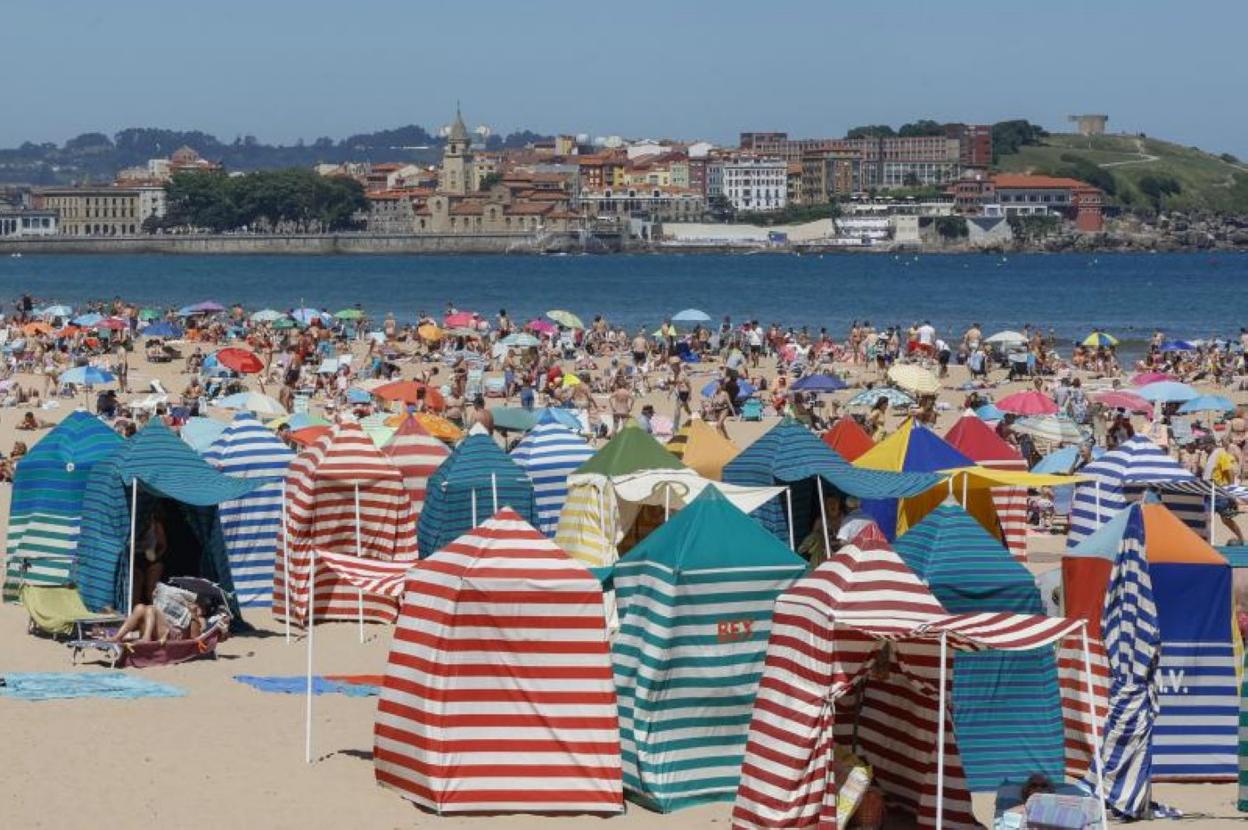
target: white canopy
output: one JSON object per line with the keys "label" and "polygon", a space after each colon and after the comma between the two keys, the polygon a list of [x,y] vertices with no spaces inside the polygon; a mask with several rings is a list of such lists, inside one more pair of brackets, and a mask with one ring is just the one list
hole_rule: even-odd
{"label": "white canopy", "polygon": [[[617,500],[638,506],[645,504],[668,507],[672,510],[680,509],[697,497],[707,485],[715,487],[733,504],[744,512],[750,513],[784,492],[786,488],[782,486],[748,486],[729,484],[708,479],[689,469],[654,469],[609,478]],[[594,473],[569,476],[569,486],[603,480],[603,476]]]}

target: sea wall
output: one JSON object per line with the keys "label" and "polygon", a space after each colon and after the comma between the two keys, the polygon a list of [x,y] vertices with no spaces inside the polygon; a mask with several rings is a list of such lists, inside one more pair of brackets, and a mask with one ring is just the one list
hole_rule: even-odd
{"label": "sea wall", "polygon": [[[576,251],[586,249],[580,239],[571,234],[549,234],[536,241],[532,236],[497,234],[409,235],[345,234],[268,235],[241,235],[160,235],[112,238],[55,236],[42,238],[0,239],[0,255],[23,254],[144,254],[150,253],[200,255],[224,254],[241,255],[438,254],[501,254]],[[601,250],[604,242],[599,239],[589,250]]]}

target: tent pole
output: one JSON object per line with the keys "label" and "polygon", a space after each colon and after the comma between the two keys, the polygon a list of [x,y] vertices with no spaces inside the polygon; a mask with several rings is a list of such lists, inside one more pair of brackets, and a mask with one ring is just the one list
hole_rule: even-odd
{"label": "tent pole", "polygon": [[789,545],[790,549],[796,551],[796,547],[794,535],[793,518],[793,510],[791,486],[785,488],[785,492],[787,505],[787,510]]}
{"label": "tent pole", "polygon": [[1095,513],[1095,522],[1094,527],[1098,527],[1101,523],[1101,512],[1100,491],[1099,480],[1094,480]]}
{"label": "tent pole", "polygon": [[309,547],[309,570],[307,628],[306,681],[305,738],[305,763],[312,764],[312,742],[313,666],[314,624],[315,561],[315,548]]}
{"label": "tent pole", "polygon": [[1215,529],[1216,509],[1216,484],[1210,481],[1210,500],[1208,534],[1209,544],[1212,546],[1216,545],[1215,537],[1216,527]]}
{"label": "tent pole", "polygon": [[964,510],[967,510],[968,489],[969,473],[963,473],[962,478],[962,505]]}
{"label": "tent pole", "polygon": [[288,521],[286,491],[283,485],[281,509],[282,531],[282,543],[283,571],[285,583],[284,590],[285,636],[286,643],[289,644],[291,636],[290,607],[291,581],[289,550],[289,536],[287,522]]}
{"label": "tent pole", "polygon": [[130,526],[129,564],[128,577],[129,584],[127,592],[127,617],[133,609],[134,601],[135,579],[136,548],[137,510],[137,476],[132,479],[132,490]]}
{"label": "tent pole", "polygon": [[477,498],[475,486],[471,491],[471,522],[474,529],[478,524],[477,517]]}
{"label": "tent pole", "polygon": [[828,526],[822,477],[818,475],[816,477],[817,494],[819,502],[822,530],[824,545],[824,553],[825,561],[830,558],[832,553],[830,545],[830,535]]}
{"label": "tent pole", "polygon": [[1089,713],[1093,739],[1093,751],[1097,776],[1097,793],[1101,806],[1101,824],[1102,830],[1108,830],[1108,824],[1106,798],[1104,787],[1104,774],[1101,750],[1100,730],[1097,719],[1089,642],[1087,630],[1087,621],[1084,620],[1080,630],[1081,634],[1086,684],[1089,701]]}
{"label": "tent pole", "polygon": [[670,518],[670,500],[671,490],[670,485],[664,488],[664,508],[665,512],[664,517],[664,521],[667,522]]}
{"label": "tent pole", "polygon": [[936,830],[943,830],[943,812],[945,765],[945,727],[946,705],[947,663],[947,632],[942,631],[940,636],[939,649],[940,658],[938,699],[937,750],[936,810],[935,821]]}
{"label": "tent pole", "polygon": [[492,505],[492,515],[497,513],[499,509],[498,500],[497,475],[496,473],[491,473],[491,483]]}
{"label": "tent pole", "polygon": [[[355,530],[356,558],[362,558],[362,539],[359,485],[357,481],[354,488],[355,506],[355,518],[356,526]],[[364,643],[364,595],[363,588],[358,588],[358,616],[359,638],[360,643]]]}

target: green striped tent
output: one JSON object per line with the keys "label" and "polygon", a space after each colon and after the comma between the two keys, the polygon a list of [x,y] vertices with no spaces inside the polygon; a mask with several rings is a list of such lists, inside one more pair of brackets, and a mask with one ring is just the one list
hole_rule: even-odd
{"label": "green striped tent", "polygon": [[115,453],[123,444],[123,439],[98,419],[83,410],[72,413],[39,441],[17,465],[11,493],[10,516],[6,547],[7,564],[3,595],[5,601],[16,601],[18,585],[23,581],[43,585],[60,585],[71,581],[82,514],[83,495],[89,475],[97,462]]}
{"label": "green striped tent", "polygon": [[705,801],[733,800],[736,792],[751,714],[769,636],[774,600],[804,573],[804,561],[711,486],[617,562],[614,572],[620,627],[613,646],[613,662],[619,705],[625,788],[631,798],[662,813]]}
{"label": "green striped tent", "polygon": [[[1063,724],[1055,658],[1052,648],[1020,652],[994,651],[956,654],[954,664],[953,705],[955,730],[969,787],[973,791],[996,790],[1003,781],[1024,781],[1031,773],[1044,773],[1054,780],[1063,778],[1065,765]],[[1033,577],[1002,544],[960,506],[946,501],[895,541],[895,550],[950,613],[1003,612],[1045,614],[1042,601]]]}

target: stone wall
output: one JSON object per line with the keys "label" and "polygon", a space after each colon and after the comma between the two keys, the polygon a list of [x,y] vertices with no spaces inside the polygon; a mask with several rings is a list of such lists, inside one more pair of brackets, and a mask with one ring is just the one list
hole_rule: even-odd
{"label": "stone wall", "polygon": [[[544,234],[539,240],[528,234],[449,234],[443,235],[309,234],[305,235],[181,235],[102,238],[61,236],[44,238],[0,239],[0,255],[21,254],[135,254],[151,253],[200,255],[221,254],[298,255],[377,254],[474,254],[538,253],[556,251],[580,251],[584,246],[575,234]],[[602,246],[596,242],[592,249],[599,250]],[[605,240],[612,249],[611,240]]]}

